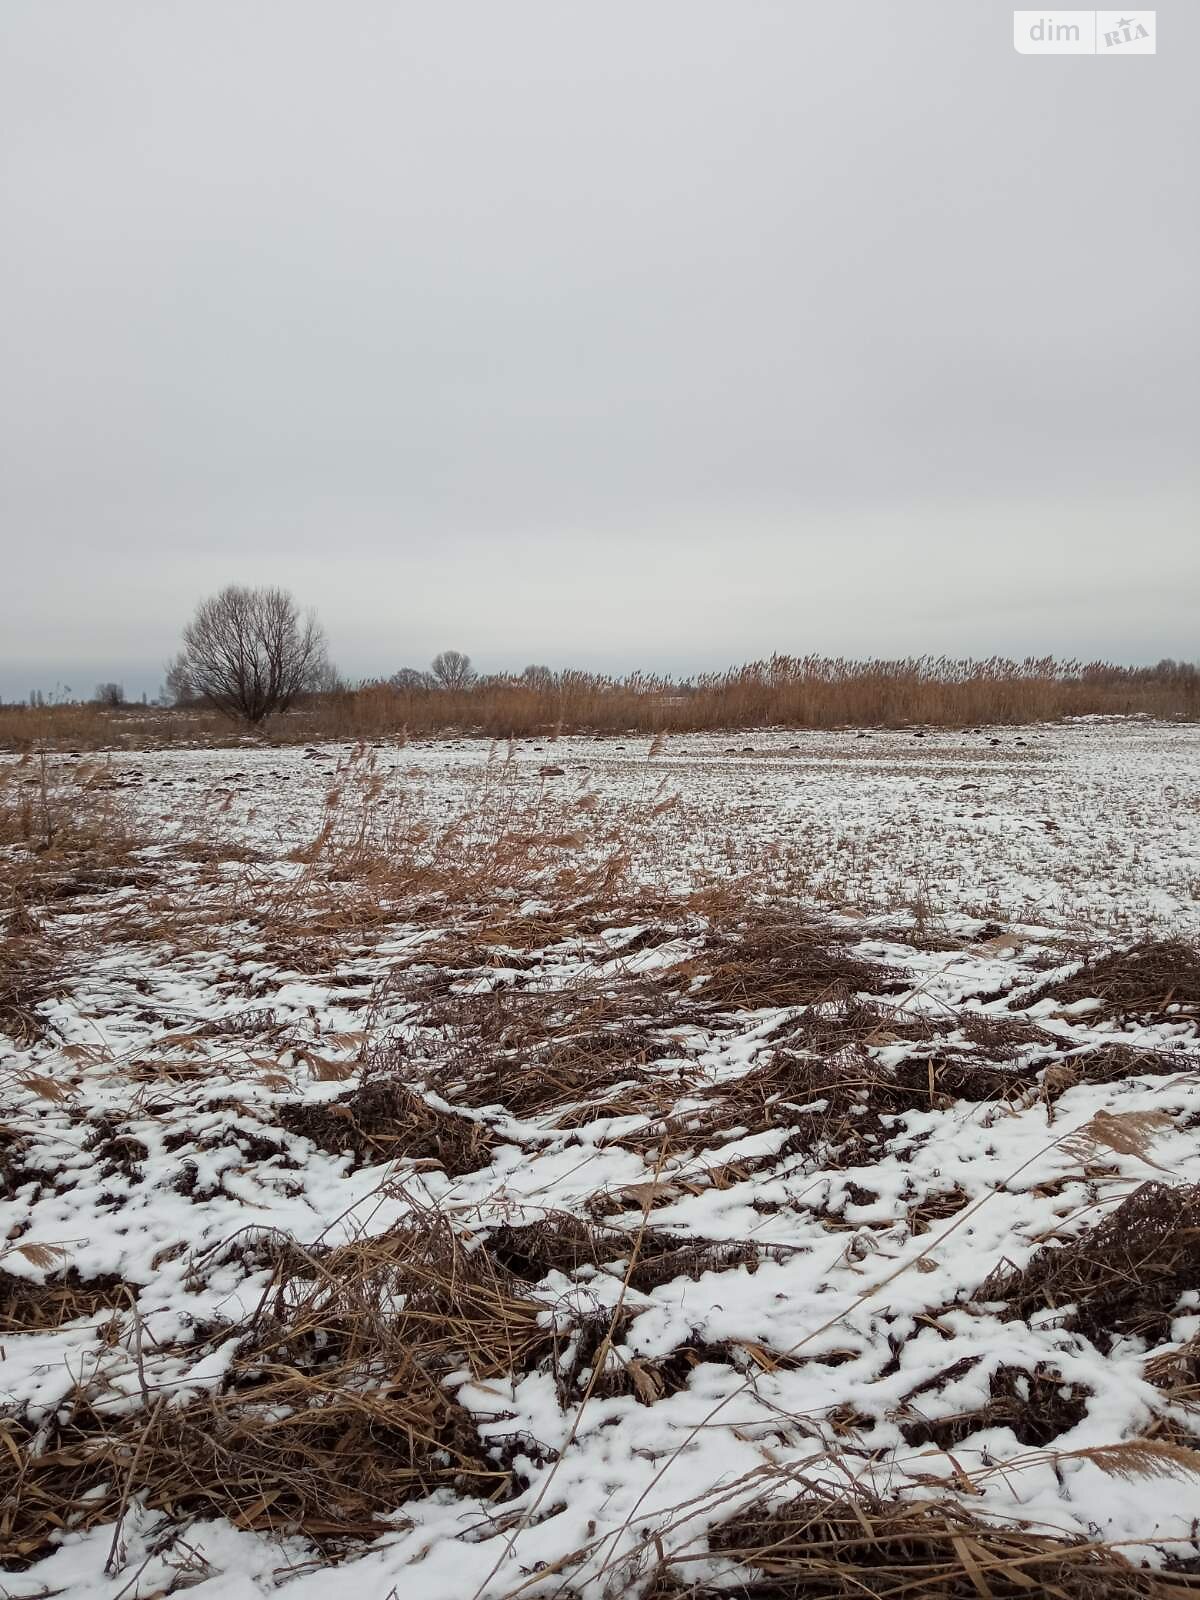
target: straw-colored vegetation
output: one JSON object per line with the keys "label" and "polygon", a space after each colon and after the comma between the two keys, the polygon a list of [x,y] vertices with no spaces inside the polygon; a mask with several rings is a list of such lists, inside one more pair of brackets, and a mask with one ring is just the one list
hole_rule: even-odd
{"label": "straw-colored vegetation", "polygon": [[[914,1190],[894,1216],[860,1230],[846,1216],[906,1114],[1043,1118],[1059,1195],[1077,1181],[1083,1211],[1125,1155],[1153,1165],[1169,1115],[1105,1108],[1069,1131],[1054,1120],[1067,1093],[1177,1074],[1195,1059],[1121,1044],[1080,1049],[1027,1013],[1033,998],[1099,998],[1110,1021],[1195,1028],[1198,954],[1181,941],[1140,944],[1061,974],[1067,951],[1050,949],[1009,1008],[913,1007],[914,976],[900,961],[865,958],[855,929],[796,903],[759,903],[744,885],[657,889],[631,872],[630,820],[496,782],[436,828],[410,811],[360,750],[331,784],[322,825],[283,859],[265,859],[220,832],[162,850],[135,828],[106,769],[27,758],[0,773],[0,1028],[14,1057],[0,1165],[9,1195],[65,1197],[88,1169],[103,1172],[114,1211],[140,1203],[156,1159],[169,1158],[173,1197],[195,1206],[237,1195],[254,1165],[300,1180],[298,1150],[339,1158],[342,1175],[378,1167],[378,1196],[397,1218],[375,1227],[370,1212],[332,1240],[249,1226],[212,1245],[181,1236],[161,1253],[196,1300],[240,1282],[255,1285],[250,1309],[198,1319],[187,1341],[158,1343],[145,1316],[147,1283],[79,1274],[70,1248],[15,1229],[0,1254],[0,1328],[8,1342],[88,1321],[95,1341],[74,1385],[47,1414],[10,1407],[0,1421],[0,1560],[18,1571],[87,1529],[101,1530],[110,1573],[123,1572],[133,1511],[175,1540],[200,1517],[307,1540],[316,1561],[342,1561],[389,1531],[406,1504],[437,1490],[473,1507],[462,1593],[485,1593],[527,1527],[552,1513],[557,1456],[569,1454],[587,1407],[623,1399],[649,1410],[687,1392],[697,1370],[727,1369],[740,1392],[816,1357],[811,1334],[787,1349],[757,1337],[691,1338],[656,1356],[632,1354],[627,1335],[655,1289],[788,1264],[798,1247],[754,1237],[710,1239],[661,1219],[683,1199],[738,1189],[765,1220],[785,1209],[780,1174],[824,1174],[822,1225],[852,1248],[875,1228],[921,1241],[886,1277],[923,1273],[937,1244],[1004,1191]],[[834,1408],[822,1419],[778,1418],[779,1438],[801,1437],[820,1472],[778,1468],[660,1517],[649,1531],[603,1529],[549,1572],[508,1579],[507,1593],[788,1600],[792,1597],[1176,1597],[1200,1593],[1194,1550],[1170,1551],[1178,1571],[1149,1573],[1137,1552],[983,1513],[974,1501],[1006,1469],[953,1456],[980,1430],[1004,1426],[1039,1460],[1080,1420],[1088,1398],[1053,1375],[1000,1366],[981,1408],[938,1406],[957,1359],[951,1324],[989,1305],[1020,1324],[1053,1316],[1101,1349],[1140,1337],[1161,1406],[1136,1437],[1063,1453],[1119,1478],[1200,1479],[1197,1342],[1173,1334],[1173,1318],[1198,1295],[1196,1189],[1163,1173],[1020,1267],[981,1261],[978,1284],[929,1316],[946,1331],[945,1372],[904,1396],[889,1419],[913,1448],[953,1453],[949,1487],[885,1496],[870,1483],[873,1419]],[[136,994],[150,1030],[124,1053],[63,1038],[46,1003],[127,952],[134,969],[234,952],[245,991],[215,1019],[180,1028],[148,985]],[[599,1188],[577,1209],[437,1205],[418,1180],[431,1171],[459,1181],[487,1171],[501,1142],[567,1149],[586,1134],[580,1155],[619,1147],[643,1164],[643,1182]],[[483,1437],[461,1387],[542,1374],[571,1422],[559,1450],[525,1435]],[[271,978],[325,983],[357,1020],[350,1031],[273,1010]],[[729,1041],[755,1026],[766,1031],[741,1074],[710,1076],[688,1038]],[[613,1286],[588,1312],[561,1292],[564,1276]],[[207,1353],[216,1377],[203,1386],[170,1376]],[[215,1174],[206,1156],[234,1150],[238,1163]],[[203,1131],[209,1104],[225,1107],[222,1128]]]}
{"label": "straw-colored vegetation", "polygon": [[[871,726],[1017,724],[1089,715],[1194,718],[1200,716],[1200,671],[1192,664],[1169,662],[1146,668],[1045,659],[975,661],[935,658],[877,661],[779,656],[683,682],[641,673],[619,678],[568,670],[456,679],[413,674],[309,696],[286,714],[270,716],[262,726],[267,736],[278,741],[424,736],[456,731],[498,738],[554,732],[647,733],[779,726],[801,728]],[[116,744],[225,742],[242,735],[238,722],[202,704],[172,709],[68,704],[0,707],[0,747],[29,748],[41,743],[92,749]]]}

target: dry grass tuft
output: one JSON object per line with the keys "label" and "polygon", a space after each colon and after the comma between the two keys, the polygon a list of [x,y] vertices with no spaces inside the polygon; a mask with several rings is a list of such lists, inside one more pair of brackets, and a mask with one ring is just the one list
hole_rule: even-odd
{"label": "dry grass tuft", "polygon": [[1064,1005],[1092,999],[1103,1002],[1098,1010],[1089,1013],[1089,1017],[1122,1018],[1157,1018],[1169,1013],[1186,1016],[1200,1015],[1200,950],[1181,940],[1145,940],[1123,951],[1113,952],[1085,962],[1071,978],[1051,982],[1021,1001],[1023,1007],[1048,997]]}
{"label": "dry grass tuft", "polygon": [[1079,1385],[1065,1383],[1061,1374],[1041,1364],[1031,1371],[1005,1364],[998,1365],[989,1378],[989,1400],[982,1406],[962,1413],[931,1412],[927,1396],[937,1393],[945,1384],[965,1374],[975,1363],[975,1358],[964,1358],[908,1392],[897,1418],[902,1437],[912,1449],[930,1445],[944,1451],[954,1450],[982,1429],[1008,1428],[1023,1446],[1044,1448],[1078,1424],[1086,1414],[1090,1391]]}
{"label": "dry grass tuft", "polygon": [[761,913],[743,924],[711,933],[699,954],[671,970],[671,980],[691,979],[690,999],[715,1009],[750,1009],[807,1005],[816,1002],[842,1000],[863,990],[881,994],[900,984],[901,973],[854,956],[845,947],[860,935],[815,920]]}
{"label": "dry grass tuft", "polygon": [[[541,1282],[553,1271],[569,1274],[588,1267],[606,1271],[642,1293],[682,1277],[697,1280],[704,1274],[746,1265],[752,1272],[761,1259],[771,1256],[771,1249],[750,1242],[697,1240],[654,1228],[609,1226],[562,1212],[553,1212],[533,1223],[502,1226],[490,1232],[486,1245],[491,1256],[517,1277],[532,1284]],[[636,1246],[636,1261],[628,1264]]]}
{"label": "dry grass tuft", "polygon": [[684,1557],[664,1562],[649,1596],[658,1600],[841,1600],[1027,1600],[1038,1594],[1064,1600],[1180,1600],[1200,1593],[1200,1576],[1162,1575],[1138,1569],[1113,1549],[995,1525],[953,1503],[876,1498],[860,1488],[840,1496],[809,1482],[797,1497],[779,1507],[755,1505],[735,1516],[710,1535],[711,1552],[749,1570],[741,1581],[688,1585],[675,1572]]}
{"label": "dry grass tuft", "polygon": [[120,1279],[111,1275],[83,1280],[73,1267],[38,1281],[0,1269],[0,1334],[50,1330],[76,1320],[91,1319],[128,1304],[128,1292]]}
{"label": "dry grass tuft", "polygon": [[1108,1217],[1074,1242],[1042,1247],[1022,1270],[998,1267],[983,1283],[974,1298],[981,1302],[1004,1301],[1003,1318],[1029,1320],[1050,1314],[1063,1326],[1081,1332],[1104,1351],[1120,1336],[1140,1337],[1151,1344],[1165,1343],[1182,1294],[1200,1290],[1200,1187],[1171,1187],[1150,1181],[1131,1194]]}
{"label": "dry grass tuft", "polygon": [[398,1159],[436,1163],[454,1178],[477,1170],[491,1163],[494,1140],[482,1124],[432,1106],[396,1076],[374,1076],[329,1103],[298,1102],[277,1108],[276,1119],[289,1132],[303,1136],[330,1154],[351,1154],[354,1166],[371,1165]]}
{"label": "dry grass tuft", "polygon": [[59,991],[64,974],[60,956],[43,940],[27,936],[0,939],[0,1035],[6,1035],[19,1047],[25,1047],[46,1036],[46,1024],[38,1009]]}
{"label": "dry grass tuft", "polygon": [[300,1533],[315,1541],[376,1536],[403,1502],[443,1485],[484,1497],[502,1497],[514,1487],[511,1471],[485,1453],[472,1420],[443,1385],[448,1375],[466,1366],[480,1379],[520,1369],[550,1346],[540,1307],[484,1251],[464,1243],[442,1220],[427,1215],[421,1225],[318,1253],[294,1245],[279,1253],[274,1282],[254,1318],[216,1336],[239,1345],[221,1390],[168,1406],[160,1400],[133,1411],[105,1394],[99,1378],[80,1388],[39,1428],[13,1418],[3,1425],[11,1485],[0,1515],[0,1560],[24,1565],[51,1546],[56,1531],[119,1521],[132,1496],[173,1516],[227,1516],[238,1526]]}
{"label": "dry grass tuft", "polygon": [[623,1084],[643,1081],[653,1074],[692,1068],[662,1036],[660,1011],[649,1003],[646,986],[635,981],[622,992],[614,983],[592,980],[561,991],[522,990],[453,995],[427,1010],[423,1023],[432,1036],[424,1046],[436,1060],[433,1080],[446,1098],[476,1107],[500,1103],[515,1116],[537,1115],[586,1099],[592,1116],[613,1114],[615,1108],[597,1098]]}

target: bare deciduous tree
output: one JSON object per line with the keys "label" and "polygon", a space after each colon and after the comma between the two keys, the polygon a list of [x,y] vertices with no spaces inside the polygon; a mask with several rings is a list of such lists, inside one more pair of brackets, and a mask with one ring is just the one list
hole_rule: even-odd
{"label": "bare deciduous tree", "polygon": [[540,664],[530,664],[523,671],[521,675],[521,681],[528,686],[541,691],[546,691],[554,687],[555,675],[550,667]]}
{"label": "bare deciduous tree", "polygon": [[180,653],[167,665],[161,698],[163,705],[186,706],[195,704],[197,697],[189,679],[187,662],[184,654]]}
{"label": "bare deciduous tree", "polygon": [[314,675],[310,692],[323,695],[345,694],[349,691],[350,685],[333,662],[326,660]]}
{"label": "bare deciduous tree", "polygon": [[286,710],[298,696],[319,686],[327,666],[324,632],[312,612],[301,616],[291,595],[280,588],[248,588],[234,585],[201,603],[184,632],[183,649],[168,670],[167,683],[177,699],[198,699],[228,715],[256,724],[272,712]]}
{"label": "bare deciduous tree", "polygon": [[395,672],[387,681],[394,690],[405,692],[426,691],[436,686],[432,673],[409,667],[404,667]]}
{"label": "bare deciduous tree", "polygon": [[93,699],[95,704],[112,709],[118,708],[124,704],[125,698],[123,685],[116,682],[104,682],[97,684]]}
{"label": "bare deciduous tree", "polygon": [[475,675],[468,656],[455,650],[448,650],[438,654],[431,664],[433,677],[441,688],[448,690],[460,690],[466,688],[473,682]]}

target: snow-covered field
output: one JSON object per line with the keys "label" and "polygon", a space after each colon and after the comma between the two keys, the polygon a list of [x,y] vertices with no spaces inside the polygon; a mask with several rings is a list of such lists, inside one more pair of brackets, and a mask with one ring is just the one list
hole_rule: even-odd
{"label": "snow-covered field", "polygon": [[1200,1417],[1200,961],[1200,729],[1088,723],[980,733],[764,734],[480,745],[136,752],[0,765],[16,827],[3,859],[11,910],[0,975],[4,1206],[0,1534],[10,1595],[153,1596],[192,1586],[223,1600],[260,1593],[327,1594],[336,1560],[363,1599],[672,1593],[747,1577],[717,1529],[757,1497],[862,1495],[864,1506],[946,1499],[975,1518],[1104,1542],[1158,1565],[1196,1559]]}
{"label": "snow-covered field", "polygon": [[[923,901],[935,907],[1115,931],[1200,929],[1200,730],[1192,725],[1084,721],[1070,725],[976,731],[769,732],[675,736],[650,760],[645,739],[564,739],[494,747],[472,739],[376,749],[376,768],[404,790],[406,803],[434,820],[473,799],[488,767],[511,762],[519,783],[536,790],[542,765],[562,766],[555,788],[619,808],[650,871],[684,882],[711,871],[768,874],[827,903],[888,911]],[[137,786],[146,809],[184,834],[206,826],[217,811],[239,837],[271,850],[288,847],[318,827],[330,781],[349,747],[323,747],[314,753],[249,745],[245,748],[111,756],[114,773]],[[657,805],[649,838],[636,826]]]}

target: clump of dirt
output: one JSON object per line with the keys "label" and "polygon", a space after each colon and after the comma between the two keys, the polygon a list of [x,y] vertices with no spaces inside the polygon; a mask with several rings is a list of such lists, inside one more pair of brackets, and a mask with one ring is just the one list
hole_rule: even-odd
{"label": "clump of dirt", "polygon": [[930,1109],[956,1099],[983,1101],[1014,1099],[1035,1080],[1051,1055],[1061,1048],[1061,1040],[1025,1019],[966,1012],[952,1019],[935,1019],[858,995],[834,1004],[814,1006],[787,1020],[773,1037],[788,1047],[823,1059],[858,1056],[866,1064],[869,1050],[901,1043],[914,1045],[914,1053],[894,1069],[875,1068],[875,1092],[882,1110]]}
{"label": "clump of dirt", "polygon": [[909,1112],[941,1109],[955,1101],[1014,1102],[1042,1093],[1050,1100],[1078,1080],[1068,1074],[1061,1081],[1048,1075],[1048,1060],[1036,1057],[1007,1066],[976,1058],[960,1046],[918,1046],[919,1052],[894,1068],[882,1066],[869,1047],[872,1035],[861,1036],[848,1028],[835,1036],[850,1040],[827,1053],[778,1047],[742,1078],[717,1085],[698,1096],[701,1104],[653,1129],[655,1138],[677,1148],[711,1144],[720,1136],[755,1134],[782,1127],[790,1129],[788,1140],[771,1159],[819,1153],[822,1162],[845,1166],[869,1162],[896,1131],[895,1119]]}
{"label": "clump of dirt", "polygon": [[114,1115],[103,1115],[94,1119],[93,1129],[81,1148],[95,1157],[100,1177],[122,1176],[133,1185],[142,1180],[142,1163],[150,1156],[149,1147],[139,1138],[124,1131],[122,1121]]}
{"label": "clump of dirt", "polygon": [[1189,1058],[1172,1051],[1141,1050],[1115,1043],[1064,1057],[1060,1053],[1062,1041],[1033,1028],[1021,1031],[1025,1041],[1005,1054],[1002,1046],[990,1045],[980,1059],[951,1045],[924,1047],[894,1069],[894,1083],[902,1095],[882,1089],[896,1109],[936,1109],[956,1100],[1009,1103],[1039,1098],[1051,1104],[1076,1085],[1118,1083],[1137,1076],[1169,1076],[1189,1070]]}
{"label": "clump of dirt", "polygon": [[[530,1283],[538,1283],[554,1270],[569,1274],[584,1266],[599,1268],[614,1267],[614,1275],[628,1278],[629,1286],[644,1293],[683,1276],[696,1280],[708,1271],[717,1272],[745,1264],[753,1271],[761,1259],[774,1256],[770,1248],[742,1241],[695,1241],[655,1228],[627,1229],[600,1224],[558,1211],[534,1223],[498,1227],[488,1234],[487,1247],[492,1257],[514,1275]],[[616,1271],[615,1263],[627,1263],[637,1253],[631,1271]]]}
{"label": "clump of dirt", "polygon": [[646,1293],[684,1276],[696,1282],[707,1272],[721,1272],[744,1266],[752,1273],[763,1259],[777,1259],[777,1253],[748,1241],[700,1241],[678,1244],[674,1247],[647,1253],[643,1250],[629,1280],[632,1287]]}
{"label": "clump of dirt", "polygon": [[559,1330],[551,1363],[560,1404],[566,1409],[575,1407],[586,1392],[599,1399],[631,1398],[646,1406],[686,1388],[692,1372],[700,1363],[713,1362],[743,1368],[749,1359],[728,1343],[709,1344],[696,1336],[661,1357],[636,1356],[628,1352],[627,1336],[637,1313],[627,1305],[615,1312],[606,1308],[576,1313],[566,1327]]}
{"label": "clump of dirt", "polygon": [[[625,1355],[619,1349],[611,1348],[593,1387],[593,1394],[601,1399],[632,1398],[647,1406],[687,1388],[692,1373],[698,1365],[709,1363],[740,1367],[746,1364],[733,1362],[730,1346],[709,1344],[697,1338],[689,1341],[663,1356],[651,1358]],[[586,1386],[590,1371],[589,1366],[575,1378],[573,1387],[576,1400],[580,1386]]]}
{"label": "clump of dirt", "polygon": [[925,1110],[939,1109],[956,1100],[984,1103],[1013,1101],[1022,1097],[1038,1079],[1043,1063],[1025,1070],[979,1062],[961,1055],[932,1053],[903,1061],[894,1071],[894,1088],[888,1096],[899,1107],[902,1098],[904,1109]]}
{"label": "clump of dirt", "polygon": [[1147,1380],[1163,1390],[1172,1402],[1190,1412],[1197,1424],[1196,1432],[1200,1432],[1200,1334],[1196,1334],[1180,1345],[1152,1357],[1146,1362],[1144,1371]]}
{"label": "clump of dirt", "polygon": [[954,1017],[953,1030],[974,1047],[987,1060],[993,1062],[1009,1062],[1028,1055],[1032,1047],[1061,1048],[1061,1038],[1027,1019],[1007,1017],[993,1013],[963,1011]]}
{"label": "clump of dirt", "polygon": [[[0,938],[11,940],[38,938],[42,933],[42,925],[28,909],[19,893],[15,893],[12,907],[0,930]],[[4,949],[0,944],[0,953]]]}
{"label": "clump of dirt", "polygon": [[0,1269],[0,1333],[17,1333],[54,1329],[76,1320],[93,1318],[129,1304],[129,1297],[123,1280],[112,1273],[84,1279],[74,1267],[54,1273],[40,1282]]}
{"label": "clump of dirt", "polygon": [[915,1012],[904,1011],[879,1000],[857,993],[838,999],[815,1002],[805,1007],[798,1015],[786,1018],[771,1033],[772,1042],[821,1055],[829,1055],[848,1048],[905,1041],[930,1041],[937,1037],[939,1029],[931,1020]]}
{"label": "clump of dirt", "polygon": [[983,1282],[974,1298],[982,1302],[1005,1302],[1004,1320],[1029,1320],[1050,1311],[1060,1325],[1080,1332],[1106,1352],[1120,1336],[1139,1337],[1150,1343],[1165,1343],[1182,1294],[1200,1289],[1200,1185],[1173,1187],[1150,1181],[1128,1196],[1106,1219],[1070,1244],[1042,1246],[1023,1269],[998,1268]]}
{"label": "clump of dirt", "polygon": [[1003,1364],[995,1369],[989,1381],[989,1400],[983,1406],[969,1411],[939,1416],[925,1415],[923,1406],[912,1404],[918,1397],[938,1392],[946,1383],[964,1375],[976,1362],[967,1357],[909,1391],[897,1422],[905,1443],[914,1448],[932,1444],[943,1450],[955,1449],[973,1434],[988,1428],[1009,1427],[1022,1445],[1044,1448],[1080,1422],[1086,1413],[1090,1390],[1068,1383],[1043,1364],[1031,1371]]}
{"label": "clump of dirt", "polygon": [[906,1214],[910,1232],[914,1235],[924,1234],[938,1224],[956,1215],[971,1203],[971,1197],[959,1184],[946,1189],[932,1188],[922,1193],[908,1206]]}
{"label": "clump of dirt", "polygon": [[[500,1226],[489,1233],[486,1246],[493,1257],[515,1276],[529,1283],[538,1283],[554,1270],[568,1275],[582,1267],[600,1268],[629,1256],[635,1247],[636,1235],[621,1229],[600,1226],[564,1212],[555,1212],[533,1223]],[[647,1229],[641,1236],[639,1252],[654,1248],[657,1235]],[[672,1239],[664,1248],[669,1248],[677,1242]]]}
{"label": "clump of dirt", "polygon": [[300,1165],[282,1140],[271,1138],[269,1129],[249,1130],[231,1122],[220,1127],[197,1135],[186,1128],[178,1128],[164,1135],[162,1142],[164,1150],[173,1153],[186,1149],[195,1153],[206,1153],[222,1149],[237,1149],[245,1162],[295,1171]]}
{"label": "clump of dirt", "polygon": [[29,897],[35,905],[59,904],[86,897],[90,898],[133,887],[144,888],[156,882],[156,874],[152,869],[82,865],[74,869],[58,872],[49,867],[30,884]]}
{"label": "clump of dirt", "polygon": [[24,1159],[31,1147],[32,1141],[28,1136],[0,1123],[0,1199],[11,1199],[18,1189],[28,1182],[37,1181],[37,1175],[28,1172],[24,1164]]}
{"label": "clump of dirt", "polygon": [[316,1104],[300,1102],[280,1106],[276,1113],[280,1125],[332,1154],[350,1154],[355,1165],[372,1165],[398,1158],[438,1162],[450,1177],[461,1176],[491,1164],[494,1142],[487,1129],[473,1120],[434,1108],[396,1077],[376,1076],[330,1102]]}

